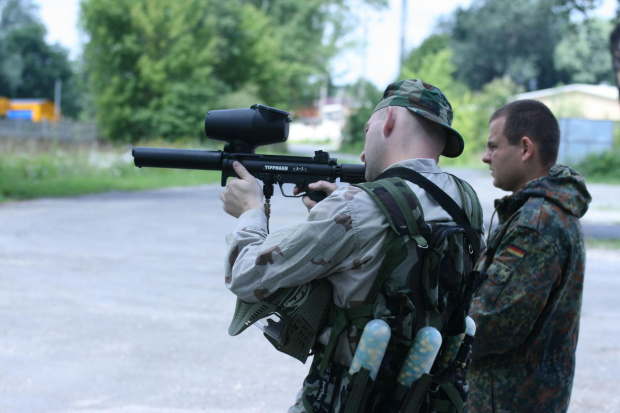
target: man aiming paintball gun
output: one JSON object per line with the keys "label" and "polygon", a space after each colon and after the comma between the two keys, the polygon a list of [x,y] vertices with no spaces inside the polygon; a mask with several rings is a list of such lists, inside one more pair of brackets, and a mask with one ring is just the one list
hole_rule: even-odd
{"label": "man aiming paintball gun", "polygon": [[[304,196],[304,203],[310,210],[309,218],[269,234],[263,197],[265,193],[257,179],[256,170],[247,159],[235,159],[227,165],[236,175],[221,194],[224,211],[239,219],[236,228],[227,238],[228,252],[225,262],[225,284],[238,298],[236,314],[228,332],[237,334],[261,318],[275,313],[281,319],[263,326],[267,337],[277,349],[304,361],[312,353],[313,360],[296,402],[288,412],[379,411],[412,411],[407,406],[422,404],[408,387],[399,395],[393,395],[398,370],[403,364],[416,332],[425,326],[455,336],[465,333],[465,319],[472,292],[467,281],[477,257],[484,245],[481,209],[476,194],[467,183],[442,171],[437,165],[440,156],[457,157],[463,152],[464,140],[452,126],[452,107],[438,88],[415,79],[390,84],[365,127],[366,139],[361,159],[364,163],[366,184],[337,187],[331,179],[297,182],[299,192],[308,189],[330,195],[319,202]],[[365,330],[381,346],[377,369],[359,367],[349,370],[362,335]],[[370,321],[379,318],[386,322],[389,328],[363,329]],[[458,267],[439,275],[440,281],[436,278],[438,269],[458,263]],[[438,260],[426,259],[428,250],[437,252]],[[449,299],[443,282],[455,289]],[[400,176],[413,180],[421,176],[416,184],[403,180]],[[464,406],[459,398],[451,402]],[[446,308],[457,309],[451,315]],[[431,387],[427,379],[424,389]],[[459,302],[449,303],[456,296]]]}

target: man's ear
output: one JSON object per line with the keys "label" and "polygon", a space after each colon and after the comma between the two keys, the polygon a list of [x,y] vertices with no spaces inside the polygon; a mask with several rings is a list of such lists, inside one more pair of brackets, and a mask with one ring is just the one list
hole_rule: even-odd
{"label": "man's ear", "polygon": [[396,115],[395,116],[395,111],[393,107],[389,106],[385,109],[387,109],[385,121],[383,129],[383,134],[386,138],[390,135],[394,128]]}
{"label": "man's ear", "polygon": [[531,159],[535,156],[536,150],[537,149],[533,141],[527,136],[523,136],[525,137],[522,137],[520,142],[522,154],[522,159],[523,161],[527,161]]}

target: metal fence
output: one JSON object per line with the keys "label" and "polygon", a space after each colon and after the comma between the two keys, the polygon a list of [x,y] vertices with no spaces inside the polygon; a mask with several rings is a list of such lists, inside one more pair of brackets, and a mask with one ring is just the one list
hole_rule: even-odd
{"label": "metal fence", "polygon": [[559,122],[561,137],[558,155],[558,162],[568,164],[576,164],[589,154],[598,154],[613,149],[613,144],[614,140],[613,133],[614,123],[609,120],[594,120],[575,118],[560,118]]}
{"label": "metal fence", "polygon": [[54,122],[33,122],[28,120],[18,119],[0,119],[0,138],[21,139],[28,139],[51,140],[73,142],[92,142],[97,140],[97,130],[95,122],[77,122],[65,120]]}

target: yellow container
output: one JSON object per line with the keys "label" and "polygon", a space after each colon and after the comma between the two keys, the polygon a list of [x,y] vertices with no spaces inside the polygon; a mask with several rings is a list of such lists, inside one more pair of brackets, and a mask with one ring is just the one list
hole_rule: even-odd
{"label": "yellow container", "polygon": [[55,106],[52,101],[45,99],[11,99],[9,110],[6,117],[15,118],[29,119],[34,122],[47,121],[54,121],[58,120],[55,115]]}

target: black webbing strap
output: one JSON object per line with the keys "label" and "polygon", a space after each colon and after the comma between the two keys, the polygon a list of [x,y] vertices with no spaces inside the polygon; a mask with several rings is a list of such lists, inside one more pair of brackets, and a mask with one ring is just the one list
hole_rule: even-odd
{"label": "black webbing strap", "polygon": [[435,199],[446,212],[448,212],[455,222],[464,229],[466,235],[474,250],[476,261],[480,254],[480,239],[476,232],[472,227],[462,208],[460,208],[456,202],[435,184],[419,173],[408,168],[402,167],[394,167],[388,169],[378,176],[375,180],[393,177],[398,177],[409,181],[419,186]]}

